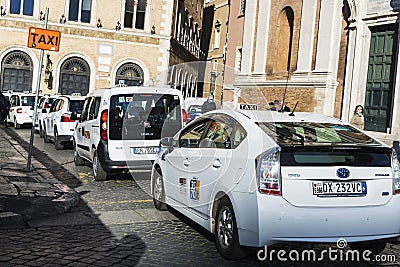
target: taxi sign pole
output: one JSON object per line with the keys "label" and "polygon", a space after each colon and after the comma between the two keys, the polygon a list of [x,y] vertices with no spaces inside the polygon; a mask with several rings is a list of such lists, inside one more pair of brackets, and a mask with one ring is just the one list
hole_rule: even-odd
{"label": "taxi sign pole", "polygon": [[[35,129],[35,125],[37,113],[37,107],[40,88],[42,69],[44,55],[44,51],[42,48],[40,51],[40,58],[38,72],[38,76],[36,88],[36,94],[35,98],[34,111],[32,121],[32,127],[31,131],[29,149],[27,165],[27,171],[29,172],[31,168],[31,160],[32,150],[34,138]],[[46,7],[45,13],[44,28],[45,29],[47,29],[48,19],[49,8]]]}

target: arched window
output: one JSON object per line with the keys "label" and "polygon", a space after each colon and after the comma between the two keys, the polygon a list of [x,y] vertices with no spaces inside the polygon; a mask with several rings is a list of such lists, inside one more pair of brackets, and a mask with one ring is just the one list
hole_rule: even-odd
{"label": "arched window", "polygon": [[144,81],[144,73],[141,67],[138,65],[134,63],[126,63],[124,64],[118,68],[116,75],[115,85],[118,85],[122,80],[125,85],[130,86],[136,86],[143,85]]}
{"label": "arched window", "polygon": [[144,29],[145,23],[145,19],[147,4],[147,0],[126,0],[125,3],[124,27],[129,28]]}
{"label": "arched window", "polygon": [[78,57],[73,57],[68,59],[61,65],[60,84],[60,93],[64,95],[70,95],[73,93],[80,93],[81,95],[85,95],[89,92],[90,74],[90,69],[88,63],[84,60]]}
{"label": "arched window", "polygon": [[25,53],[21,51],[14,51],[7,54],[4,58],[1,65],[2,67],[1,87],[2,91],[6,91],[11,90],[16,92],[31,91],[32,89],[32,84],[33,64],[31,58]]}
{"label": "arched window", "polygon": [[292,46],[293,33],[294,15],[293,10],[289,7],[284,8],[279,17],[278,25],[277,38],[277,45],[275,57],[274,68],[274,72],[284,72],[289,71],[291,58]]}

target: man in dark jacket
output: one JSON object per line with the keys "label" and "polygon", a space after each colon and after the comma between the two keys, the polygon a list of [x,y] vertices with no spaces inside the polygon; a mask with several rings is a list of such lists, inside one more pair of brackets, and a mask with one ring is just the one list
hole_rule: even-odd
{"label": "man in dark jacket", "polygon": [[203,103],[202,108],[202,113],[205,113],[209,111],[216,110],[216,104],[215,104],[213,95],[209,95],[208,99]]}
{"label": "man in dark jacket", "polygon": [[11,106],[9,101],[7,97],[5,97],[3,93],[0,92],[0,122],[3,122],[7,117],[9,113],[10,106]]}

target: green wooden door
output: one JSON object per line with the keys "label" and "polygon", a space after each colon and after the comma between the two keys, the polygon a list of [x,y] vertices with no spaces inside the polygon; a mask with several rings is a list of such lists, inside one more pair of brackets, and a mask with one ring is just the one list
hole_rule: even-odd
{"label": "green wooden door", "polygon": [[390,120],[392,112],[392,99],[394,87],[393,81],[395,65],[395,59],[397,43],[397,24],[394,24],[371,28],[371,38],[367,82],[365,100],[365,129],[373,131],[386,132],[386,130],[390,125]]}

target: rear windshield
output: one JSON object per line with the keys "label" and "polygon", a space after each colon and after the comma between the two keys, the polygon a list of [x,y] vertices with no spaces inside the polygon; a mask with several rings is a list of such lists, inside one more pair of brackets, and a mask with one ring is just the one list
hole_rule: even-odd
{"label": "rear windshield", "polygon": [[71,100],[69,106],[69,111],[75,114],[81,114],[82,112],[84,101],[85,100]]}
{"label": "rear windshield", "polygon": [[202,111],[202,105],[191,105],[188,110],[188,112],[201,113]]}
{"label": "rear windshield", "polygon": [[181,109],[179,97],[177,95],[163,94],[123,94],[112,96],[110,100],[109,122],[109,140],[155,140],[164,137],[172,137],[181,129],[182,125]]}
{"label": "rear windshield", "polygon": [[302,122],[259,122],[258,124],[260,128],[275,140],[280,146],[305,145],[346,145],[361,144],[378,145],[378,142],[351,126],[338,124],[326,123]]}
{"label": "rear windshield", "polygon": [[20,96],[21,100],[21,105],[24,106],[34,106],[35,100],[35,96]]}

